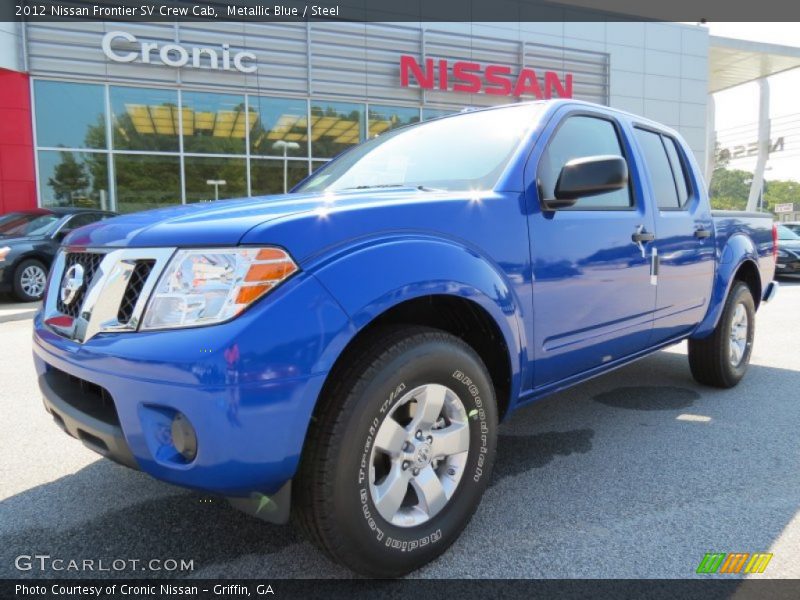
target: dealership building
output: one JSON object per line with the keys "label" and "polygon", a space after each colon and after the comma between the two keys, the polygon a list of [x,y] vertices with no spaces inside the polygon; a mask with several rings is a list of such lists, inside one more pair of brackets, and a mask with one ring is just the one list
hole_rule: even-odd
{"label": "dealership building", "polygon": [[[456,23],[250,22],[85,22],[0,23],[0,212],[43,206],[95,206],[125,212],[181,203],[283,192],[346,148],[396,127],[474,107],[552,97],[574,97],[637,113],[672,126],[682,134],[704,167],[714,148],[712,93],[800,66],[799,49],[710,37],[702,26],[647,22]],[[759,129],[759,140],[768,146],[769,122]],[[768,107],[767,85],[761,104]]]}

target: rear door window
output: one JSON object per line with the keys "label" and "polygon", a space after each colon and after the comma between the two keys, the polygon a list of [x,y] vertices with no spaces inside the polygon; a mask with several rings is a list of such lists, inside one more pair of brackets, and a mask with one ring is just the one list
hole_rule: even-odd
{"label": "rear door window", "polygon": [[661,209],[677,209],[681,207],[671,165],[661,135],[652,131],[636,128],[635,133],[638,142],[643,152],[657,206]]}
{"label": "rear door window", "polygon": [[677,191],[679,204],[681,207],[685,206],[690,196],[689,191],[687,174],[676,141],[672,138],[668,136],[662,136],[665,147],[672,169]]}
{"label": "rear door window", "polygon": [[70,218],[68,222],[65,226],[65,229],[72,230],[98,221],[104,218],[103,213],[79,213]]}

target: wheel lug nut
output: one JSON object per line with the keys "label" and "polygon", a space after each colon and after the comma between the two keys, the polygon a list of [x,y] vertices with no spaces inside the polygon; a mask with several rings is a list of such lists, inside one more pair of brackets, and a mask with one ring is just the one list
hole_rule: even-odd
{"label": "wheel lug nut", "polygon": [[423,438],[423,435],[421,431],[417,431],[416,434],[416,438],[420,440]]}
{"label": "wheel lug nut", "polygon": [[419,474],[419,470],[417,469],[413,469],[412,472],[414,476],[417,476]]}
{"label": "wheel lug nut", "polygon": [[406,441],[403,445],[402,450],[405,452],[411,452],[412,449],[413,451],[413,447],[411,443],[407,442]]}
{"label": "wheel lug nut", "polygon": [[408,469],[410,465],[409,461],[403,461],[402,465],[402,469],[405,470],[407,470]]}
{"label": "wheel lug nut", "polygon": [[433,439],[431,435],[429,435],[428,437],[427,435],[426,441],[430,443],[434,440]]}

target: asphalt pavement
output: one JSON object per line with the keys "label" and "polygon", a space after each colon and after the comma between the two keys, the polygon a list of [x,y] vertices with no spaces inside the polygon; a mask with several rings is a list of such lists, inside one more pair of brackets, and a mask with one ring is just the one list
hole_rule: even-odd
{"label": "asphalt pavement", "polygon": [[[762,577],[800,577],[800,283],[784,282],[777,299],[759,311],[752,364],[745,380],[732,391],[699,387],[690,376],[683,344],[519,410],[502,427],[494,478],[473,520],[456,544],[439,559],[413,575],[428,578],[526,578],[530,577],[691,578],[706,552],[770,552],[774,555]],[[165,484],[101,458],[61,432],[42,408],[30,355],[31,321],[28,317],[0,322],[0,407],[0,577],[95,576],[109,573],[17,571],[14,564],[16,556],[42,554],[65,559],[192,559],[194,570],[171,575],[198,577],[349,577],[351,573],[330,562],[292,527],[266,524],[239,513],[223,502]],[[163,576],[164,571],[123,572],[112,575]]]}

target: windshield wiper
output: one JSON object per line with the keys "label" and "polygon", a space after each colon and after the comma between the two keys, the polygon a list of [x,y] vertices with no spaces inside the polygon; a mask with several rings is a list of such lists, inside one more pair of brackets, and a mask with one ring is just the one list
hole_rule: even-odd
{"label": "windshield wiper", "polygon": [[365,185],[361,185],[345,188],[341,188],[341,191],[352,190],[373,189],[380,188],[403,187],[408,187],[403,184],[396,183],[394,184],[381,184]]}
{"label": "windshield wiper", "polygon": [[384,184],[362,185],[340,189],[340,191],[353,190],[376,189],[385,188],[405,188],[416,189],[422,191],[445,191],[438,189],[432,188],[422,185],[417,185],[398,183],[391,184]]}

